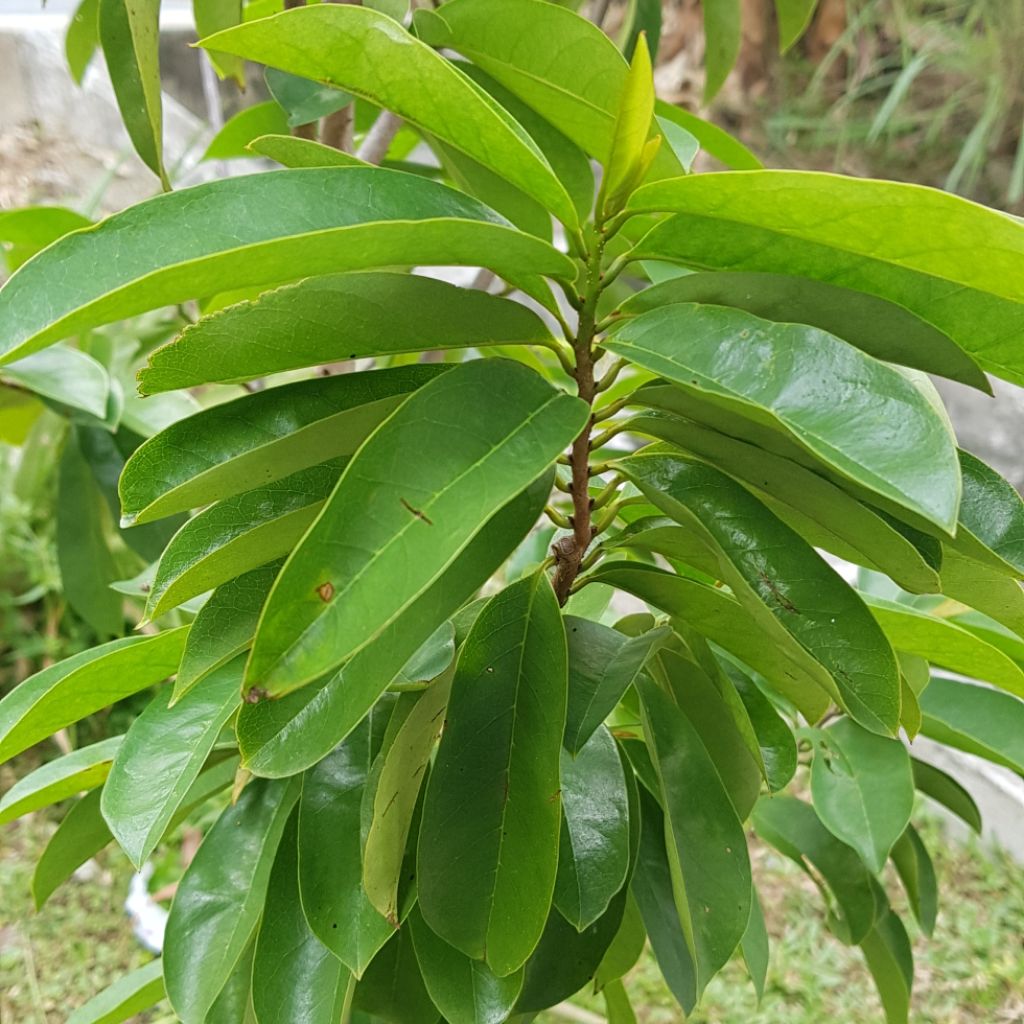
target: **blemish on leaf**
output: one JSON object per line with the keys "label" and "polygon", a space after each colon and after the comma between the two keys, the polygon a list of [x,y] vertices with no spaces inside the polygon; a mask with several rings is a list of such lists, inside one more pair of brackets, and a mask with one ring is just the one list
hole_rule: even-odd
{"label": "blemish on leaf", "polygon": [[328,581],[321,584],[317,589],[317,593],[323,602],[329,602],[333,596],[335,591],[333,584],[329,581]]}
{"label": "blemish on leaf", "polygon": [[424,513],[410,504],[406,499],[400,497],[400,501],[404,508],[417,518],[429,525],[433,525],[433,521]]}
{"label": "blemish on leaf", "polygon": [[782,592],[762,569],[758,574],[777,602],[781,607],[790,612],[796,614],[800,614],[798,609]]}
{"label": "blemish on leaf", "polygon": [[245,701],[250,704],[255,704],[267,699],[269,695],[265,688],[257,686],[252,686],[245,694]]}

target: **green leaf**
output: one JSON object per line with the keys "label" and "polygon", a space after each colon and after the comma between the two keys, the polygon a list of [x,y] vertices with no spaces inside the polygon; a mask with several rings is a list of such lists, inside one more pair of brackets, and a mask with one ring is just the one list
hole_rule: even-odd
{"label": "green leaf", "polygon": [[201,770],[222,730],[238,706],[242,661],[237,659],[209,677],[201,687],[169,708],[166,689],[161,691],[130,726],[103,790],[102,811],[114,837],[137,869],[148,859]]}
{"label": "green leaf", "polygon": [[684,274],[635,293],[619,307],[624,316],[635,316],[672,303],[698,303],[738,308],[770,321],[798,323],[816,327],[879,359],[900,364],[956,380],[990,394],[991,387],[975,360],[939,329],[900,306],[877,296],[826,283],[779,273],[713,272]]}
{"label": "green leaf", "polygon": [[182,627],[154,635],[137,636],[112,641],[73,656],[43,670],[21,683],[0,701],[0,763],[27,749],[58,730],[118,701],[163,680],[177,669],[188,628]]}
{"label": "green leaf", "polygon": [[[622,324],[604,344],[607,349],[675,382],[674,411],[811,467],[922,529],[954,534],[961,489],[956,447],[948,427],[926,398],[903,373],[872,358],[825,332],[804,325],[771,323],[738,309],[682,303],[659,308]],[[842,387],[845,397],[840,409],[835,402],[836,387]]]}
{"label": "green leaf", "polygon": [[67,1019],[67,1024],[119,1024],[154,1006],[165,997],[161,958],[156,958],[120,977],[103,991],[76,1009]]}
{"label": "green leaf", "polygon": [[989,688],[936,676],[920,698],[923,717],[922,733],[942,743],[971,753],[1024,774],[1024,701]]}
{"label": "green leaf", "polygon": [[[448,264],[485,265],[514,284],[552,301],[538,275],[575,277],[574,263],[543,241],[508,228],[502,219],[475,200],[426,178],[377,168],[339,167],[279,171],[215,181],[148,200],[108,219],[92,230],[72,233],[16,272],[0,291],[0,317],[6,326],[2,361],[10,361],[84,329],[199,296],[250,286],[282,284],[321,273],[399,265]],[[64,283],[57,293],[51,286],[55,275]]]}
{"label": "green leaf", "polygon": [[893,861],[907,894],[912,911],[922,930],[928,937],[932,936],[936,919],[938,902],[938,886],[933,864],[926,848],[918,832],[911,824],[894,846],[891,855]]}
{"label": "green leaf", "polygon": [[564,918],[579,931],[586,929],[606,911],[613,898],[625,885],[629,863],[629,839],[628,800],[622,765],[616,745],[607,729],[600,725],[575,755],[562,749],[560,775],[563,818],[559,839],[559,857],[554,893],[554,905]]}
{"label": "green leaf", "polygon": [[225,499],[199,513],[185,524],[170,541],[161,559],[148,596],[146,618],[151,621],[178,605],[254,568],[287,554],[306,532],[335,486],[346,459],[337,459],[299,471],[272,483]]}
{"label": "green leaf", "polygon": [[1024,589],[1018,579],[1006,575],[986,562],[978,561],[947,545],[943,549],[940,586],[942,593],[988,615],[1024,638]]}
{"label": "green leaf", "polygon": [[856,852],[829,832],[809,805],[793,797],[780,795],[761,799],[754,811],[753,824],[758,835],[810,874],[809,863],[823,880],[835,901],[833,928],[844,942],[851,944],[859,943],[868,935],[885,906],[885,895]]}
{"label": "green leaf", "polygon": [[856,851],[873,872],[881,873],[892,847],[908,826],[914,800],[914,789],[909,756],[901,741],[874,735],[848,719],[840,719],[818,735],[821,741],[815,752],[811,774],[811,788],[815,810],[828,830]]}
{"label": "green leaf", "polygon": [[579,226],[574,206],[533,140],[497,104],[459,74],[449,62],[386,16],[359,6],[317,5],[244,25],[202,41],[205,48],[220,49],[343,89],[396,113],[411,124],[434,135],[498,173],[543,204],[571,228]]}
{"label": "green leaf", "polygon": [[567,615],[565,622],[569,663],[569,694],[564,745],[571,754],[578,754],[600,725],[614,709],[650,655],[671,634],[667,627],[653,629],[634,637],[628,637],[617,631],[587,619]]}
{"label": "green leaf", "polygon": [[[516,344],[548,344],[552,336],[537,314],[516,302],[420,276],[378,272],[335,275],[307,280],[260,296],[257,300],[230,307],[191,325],[173,341],[155,351],[140,374],[140,389],[147,394],[213,382],[227,383],[248,380],[291,369],[360,358],[445,349]],[[330,389],[343,386],[329,381],[349,381],[343,388],[357,392],[366,372],[318,381]],[[378,380],[413,380],[420,368],[405,367],[404,374],[396,370],[378,372]]]}
{"label": "green leaf", "polygon": [[254,140],[267,135],[286,133],[288,128],[286,115],[279,104],[273,100],[244,108],[230,118],[212,139],[203,156],[202,160],[224,160],[252,156],[249,146]]}
{"label": "green leaf", "polygon": [[763,167],[762,161],[739,140],[730,135],[713,122],[697,116],[684,108],[658,99],[655,104],[656,118],[668,120],[690,133],[699,141],[701,149],[728,167],[735,170],[757,170]]}
{"label": "green leaf", "polygon": [[362,881],[368,899],[384,917],[393,922],[398,920],[401,876],[407,846],[422,785],[434,748],[443,728],[453,672],[446,672],[443,676],[432,683],[420,697],[411,697],[413,705],[384,754],[372,802],[372,819],[367,833],[363,855]]}
{"label": "green leaf", "polygon": [[86,71],[99,44],[99,0],[81,0],[68,23],[64,43],[65,54],[71,76],[77,85],[81,85]]}
{"label": "green leaf", "polygon": [[981,814],[972,796],[959,782],[941,770],[916,758],[911,758],[915,786],[922,793],[934,800],[959,817],[980,836],[982,828],[982,819]]}
{"label": "green leaf", "polygon": [[959,450],[959,457],[963,482],[959,529],[953,544],[967,556],[985,563],[1015,579],[1024,578],[1024,501],[1011,484],[985,463],[969,453]]}
{"label": "green leaf", "polygon": [[709,465],[659,450],[630,457],[618,464],[622,472],[653,502],[708,548],[714,564],[696,566],[728,584],[741,604],[767,634],[790,637],[826,670],[830,692],[865,726],[875,732],[896,733],[899,723],[899,673],[894,654],[862,600],[814,550],[736,482]]}
{"label": "green leaf", "polygon": [[426,989],[414,948],[414,942],[409,928],[399,929],[375,958],[354,990],[353,1007],[368,1015],[371,1021],[381,1020],[394,1024],[437,1024],[439,1014]]}
{"label": "green leaf", "polygon": [[874,978],[885,1011],[887,1024],[907,1024],[914,969],[911,945],[900,918],[890,909],[876,924],[873,930],[860,944],[869,968]]}
{"label": "green leaf", "polygon": [[362,883],[360,807],[372,763],[378,752],[391,704],[386,701],[375,708],[339,747],[304,774],[299,814],[299,884],[303,909],[312,932],[358,978],[398,928],[399,914],[389,921],[371,904]]}
{"label": "green leaf", "polygon": [[864,599],[894,648],[922,657],[932,663],[962,674],[991,683],[1019,696],[1024,696],[1024,671],[1018,663],[984,639],[954,622],[905,605],[864,594]]}
{"label": "green leaf", "polygon": [[817,5],[817,0],[774,0],[778,24],[780,53],[785,53],[803,34],[809,25]]}
{"label": "green leaf", "polygon": [[669,119],[658,116],[657,122],[662,135],[669,145],[685,172],[689,174],[700,148],[700,144],[697,138],[687,130]]}
{"label": "green leaf", "polygon": [[[201,38],[237,24],[243,19],[243,0],[192,0],[193,19],[195,23],[197,35]],[[246,83],[244,61],[230,55],[209,50],[208,55],[213,66],[220,78],[233,78],[239,87],[244,90]]]}
{"label": "green leaf", "polygon": [[252,977],[252,1002],[257,1020],[268,1022],[293,1022],[297,1024],[337,1024],[343,1017],[351,975],[311,931],[302,910],[298,881],[299,862],[297,836],[297,815],[293,812],[278,848],[271,875],[254,955]]}
{"label": "green leaf", "polygon": [[[246,684],[276,696],[305,685],[372,643],[439,578],[492,514],[543,472],[581,430],[588,411],[584,403],[550,387],[541,377],[519,364],[492,359],[463,363],[418,390],[367,441],[350,462],[324,510],[282,570],[267,602],[247,669]],[[354,520],[362,523],[358,546],[347,541]]]}
{"label": "green leaf", "polygon": [[123,738],[119,736],[112,737],[76,750],[50,761],[46,761],[38,768],[16,781],[0,800],[0,825],[33,811],[54,804],[80,793],[91,790],[103,784],[109,773],[111,764]]}
{"label": "green leaf", "polygon": [[351,455],[372,431],[397,408],[412,391],[450,368],[446,366],[408,366],[299,381],[251,394],[212,407],[177,422],[141,445],[127,462],[119,484],[123,516],[133,524],[157,519],[172,513],[199,507],[280,479],[337,457]]}
{"label": "green leaf", "polygon": [[253,970],[254,942],[250,941],[245,951],[241,956],[205,1019],[204,1024],[252,1024],[251,995]]}
{"label": "green leaf", "polygon": [[353,101],[352,94],[300,75],[290,74],[268,66],[264,76],[268,90],[287,115],[284,131],[315,122],[350,105]]}
{"label": "green leaf", "polygon": [[491,577],[534,525],[548,498],[553,474],[548,472],[493,516],[444,574],[383,635],[380,642],[363,649],[343,669],[280,700],[243,705],[238,724],[239,741],[246,767],[254,773],[274,777],[292,774],[311,766],[325,756],[360,722],[387,684],[434,634],[439,623],[457,611]]}
{"label": "green leaf", "polygon": [[247,146],[248,154],[264,156],[281,164],[285,167],[295,168],[345,166],[366,166],[365,162],[349,154],[313,140],[304,139],[282,134],[267,134],[254,138]]}
{"label": "green leaf", "polygon": [[482,961],[472,959],[445,942],[429,928],[416,907],[410,916],[409,925],[416,956],[427,992],[445,1020],[453,1024],[501,1024],[510,1014],[523,986],[523,973],[521,969],[503,977],[498,977]]}
{"label": "green leaf", "polygon": [[7,268],[12,271],[49,244],[68,233],[91,225],[93,221],[79,213],[61,206],[27,206],[0,213],[0,242],[4,243]]}
{"label": "green leaf", "polygon": [[418,902],[427,924],[447,942],[473,958],[482,959],[501,977],[521,967],[540,940],[550,908],[557,866],[560,816],[559,761],[566,706],[566,641],[557,603],[546,577],[539,573],[514,583],[489,601],[474,624],[460,654],[448,706],[445,728],[425,795],[418,850]]}
{"label": "green leaf", "polygon": [[159,64],[159,0],[99,0],[99,37],[123,122],[134,147],[142,161],[158,176],[165,191],[170,191],[170,185],[163,163],[161,86]]}
{"label": "green leaf", "polygon": [[769,790],[776,792],[783,790],[794,777],[797,765],[797,750],[795,738],[790,728],[754,682],[744,673],[728,662],[723,662],[723,668],[739,695],[746,710],[758,742],[766,780]]}
{"label": "green leaf", "polygon": [[698,996],[733,953],[743,935],[749,918],[752,884],[745,835],[728,794],[696,729],[672,699],[651,679],[641,676],[638,684],[644,728],[665,801],[666,821],[666,847],[671,867],[675,905],[695,967],[695,985]]}
{"label": "green leaf", "polygon": [[[682,417],[658,411],[634,416],[628,422],[630,431],[660,439],[695,455],[738,480],[784,522],[811,543],[849,560],[884,573],[912,593],[934,593],[940,588],[939,566],[943,558],[940,542],[868,506],[833,483],[799,463]],[[656,544],[665,553],[665,544],[673,542],[678,531],[657,527],[645,532],[638,523],[632,532],[622,534],[612,542],[615,546],[650,547]],[[658,388],[658,394],[668,393],[668,388]]]}
{"label": "green leaf", "polygon": [[769,964],[769,937],[755,884],[752,892],[750,917],[741,944],[743,958],[757,995],[758,1003],[763,999]]}
{"label": "green leaf", "polygon": [[248,950],[260,920],[276,851],[298,794],[298,786],[289,782],[253,780],[243,790],[237,801],[225,809],[207,835],[180,881],[167,923],[163,954],[166,989],[173,1009],[184,1024],[203,1024],[239,961]]}
{"label": "green leaf", "polygon": [[752,618],[736,599],[721,590],[653,567],[629,563],[607,563],[587,577],[623,589],[684,622],[761,674],[771,686],[795,705],[808,721],[814,722],[821,718],[830,704],[826,689],[831,684],[822,666],[807,654],[802,646],[791,641],[780,645],[778,636],[765,632],[759,619]]}
{"label": "green leaf", "polygon": [[86,412],[100,419],[105,417],[111,385],[106,369],[97,360],[77,349],[62,346],[39,352],[9,364],[0,371],[0,381],[24,388],[42,397],[51,399],[63,405]]}
{"label": "green leaf", "polygon": [[660,0],[629,0],[617,40],[618,46],[627,60],[631,59],[641,33],[646,33],[649,52],[657,56],[662,26],[662,12]]}
{"label": "green leaf", "polygon": [[[614,938],[605,953],[594,977],[594,986],[597,991],[603,989],[608,985],[623,977],[635,966],[645,947],[647,935],[637,902],[631,890],[628,889],[622,921]],[[639,817],[639,802],[632,811]]]}
{"label": "green leaf", "polygon": [[1024,242],[1024,225],[1013,218],[948,193],[915,185],[812,172],[760,171],[752,175],[706,174],[650,184],[636,192],[628,205],[637,212],[674,212],[678,214],[655,227],[632,252],[635,259],[670,259],[701,269],[774,272],[802,276],[866,292],[900,305],[935,326],[972,355],[983,368],[1016,383],[1024,383],[1024,369],[1018,351],[1024,316],[1018,266]]}
{"label": "green leaf", "polygon": [[705,47],[705,83],[702,103],[709,104],[721,88],[737,60],[741,42],[741,0],[703,0]]}

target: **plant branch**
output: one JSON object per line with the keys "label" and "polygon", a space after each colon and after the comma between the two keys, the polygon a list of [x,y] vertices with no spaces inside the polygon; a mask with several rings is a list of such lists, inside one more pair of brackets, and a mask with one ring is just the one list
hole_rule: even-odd
{"label": "plant branch", "polygon": [[385,157],[395,136],[403,123],[402,119],[390,111],[385,110],[377,118],[365,136],[356,155],[360,159],[368,163],[379,165]]}

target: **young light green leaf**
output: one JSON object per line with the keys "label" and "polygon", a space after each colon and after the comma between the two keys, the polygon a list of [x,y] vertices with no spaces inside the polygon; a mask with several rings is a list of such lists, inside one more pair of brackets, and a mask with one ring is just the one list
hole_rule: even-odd
{"label": "young light green leaf", "polygon": [[626,882],[629,865],[629,831],[627,790],[622,765],[615,742],[606,728],[599,726],[575,755],[562,749],[560,775],[563,818],[559,839],[558,867],[553,898],[557,909],[579,932],[597,921]]}
{"label": "young light green leaf", "polygon": [[148,596],[146,618],[152,620],[178,605],[252,569],[287,554],[305,533],[336,484],[345,459],[336,459],[291,474],[270,484],[227,498],[201,512],[186,523],[172,538],[162,556]]}
{"label": "young light green leaf", "polygon": [[158,176],[165,191],[170,191],[170,183],[163,165],[162,116],[162,102],[159,63],[159,0],[99,0],[99,38],[124,124],[135,150],[146,165]]}
{"label": "young light green leaf", "polygon": [[203,155],[202,160],[225,160],[253,156],[250,145],[254,140],[269,135],[287,133],[288,127],[286,114],[278,103],[272,100],[244,108],[229,119],[213,138]]}
{"label": "young light green leaf", "polygon": [[939,329],[893,302],[866,293],[824,282],[778,273],[724,272],[695,273],[682,275],[635,293],[619,307],[624,316],[639,315],[668,304],[693,302],[741,309],[770,321],[797,323],[817,327],[877,358],[953,379],[990,394],[992,388],[975,360]]}
{"label": "young light green leaf", "polygon": [[801,37],[808,26],[817,6],[817,0],[774,0],[779,32],[779,47],[780,53],[784,53]]}
{"label": "young light green leaf", "polygon": [[68,22],[64,43],[65,54],[71,76],[77,85],[81,85],[86,71],[99,44],[99,0],[81,0]]}
{"label": "young light green leaf", "polygon": [[304,775],[299,813],[299,885],[304,913],[314,934],[358,979],[370,963],[398,928],[399,913],[389,921],[370,903],[362,882],[360,823],[362,798],[372,763],[379,750],[391,705],[386,701],[373,710],[343,743]]}
{"label": "young light green leaf", "polygon": [[[677,214],[655,227],[632,252],[636,259],[670,259],[701,269],[784,272],[863,291],[897,303],[948,335],[985,369],[1016,383],[1024,383],[1018,341],[1024,320],[1019,264],[1024,245],[1024,224],[1011,217],[945,192],[914,185],[818,173],[768,170],[749,174],[706,174],[650,184],[635,193],[629,205],[638,212],[673,212]],[[920,239],[929,238],[929,246],[921,248]]]}
{"label": "young light green leaf", "polygon": [[179,884],[167,923],[163,957],[166,988],[173,1010],[184,1024],[203,1024],[242,957],[249,949],[260,920],[276,851],[299,792],[295,781],[252,780],[243,790],[237,801],[225,809],[209,831]]}
{"label": "young light green leaf", "polygon": [[982,828],[982,819],[981,814],[972,796],[959,782],[941,770],[916,758],[911,758],[915,786],[922,793],[934,800],[959,817],[980,836]]}
{"label": "young light green leaf", "polygon": [[694,161],[700,149],[700,143],[695,136],[672,120],[659,116],[655,119],[662,135],[670,147],[686,173],[690,173]]}
{"label": "young light green leaf", "polygon": [[[574,206],[537,147],[522,128],[492,100],[457,73],[450,63],[391,19],[366,7],[347,5],[318,5],[246,24],[202,41],[206,48],[226,51],[344,89],[392,111],[411,124],[444,140],[521,188],[572,228],[579,226]],[[378,69],[390,68],[385,76]]]}
{"label": "young light green leaf", "polygon": [[600,725],[614,709],[651,653],[669,637],[671,631],[666,627],[649,630],[635,637],[628,637],[617,631],[587,619],[567,615],[565,622],[569,662],[569,695],[564,745],[571,754],[578,754]]}
{"label": "young light green leaf", "polygon": [[131,971],[114,981],[110,986],[76,1009],[67,1019],[66,1024],[120,1024],[153,1007],[165,997],[165,991],[162,971],[163,967],[161,958],[155,958],[143,966]]}
{"label": "young light green leaf", "polygon": [[252,1003],[256,1018],[262,1024],[287,1021],[296,1024],[337,1024],[343,1018],[350,977],[348,970],[311,931],[302,910],[298,881],[297,815],[293,812],[278,848],[271,875],[254,955],[252,975]]}
{"label": "young light green leaf", "polygon": [[18,780],[0,799],[0,824],[4,824],[32,811],[57,803],[79,793],[91,790],[103,784],[109,773],[114,756],[123,740],[123,736],[113,736],[99,742],[83,747],[50,761],[45,762],[38,768]]}
{"label": "young light green leaf", "polygon": [[943,545],[940,589],[943,594],[986,614],[1018,635],[1024,638],[1024,588],[1019,580],[993,567],[990,563],[977,560],[948,545]]}
{"label": "young light green leaf", "polygon": [[874,978],[885,1011],[887,1024],[907,1024],[914,971],[911,945],[901,920],[892,910],[888,910],[878,921],[873,929],[860,944],[869,968]]}
{"label": "young light green leaf", "polygon": [[[279,171],[214,181],[146,201],[111,217],[93,229],[65,236],[23,267],[0,289],[0,317],[6,328],[1,361],[8,362],[86,328],[187,299],[242,287],[279,285],[321,273],[400,265],[451,264],[484,265],[548,303],[552,297],[537,275],[574,277],[574,263],[543,241],[515,230],[477,201],[424,177],[371,167],[338,167]],[[68,284],[55,293],[50,286],[54,274]]]}
{"label": "young light green leaf", "polygon": [[703,101],[706,106],[717,95],[737,60],[741,42],[741,0],[703,0],[705,47],[705,80]]}
{"label": "young light green leaf", "polygon": [[549,343],[551,335],[541,319],[523,305],[476,290],[463,289],[435,279],[411,275],[379,272],[332,275],[316,278],[261,295],[257,300],[229,307],[190,326],[173,341],[155,351],[139,375],[141,391],[148,394],[207,383],[245,381],[281,371],[351,359],[453,348]]}
{"label": "young light green leaf", "polygon": [[369,434],[415,390],[449,367],[409,366],[300,381],[251,394],[212,407],[177,422],[142,444],[129,458],[118,484],[123,516],[133,524],[154,520],[175,512],[189,510],[261,486],[335,458],[353,454]]}
{"label": "young light green leaf", "polygon": [[892,848],[908,825],[914,801],[914,788],[909,756],[899,740],[874,735],[848,719],[840,719],[820,734],[821,744],[816,749],[811,772],[811,787],[814,807],[823,824],[838,838],[853,848],[875,874],[881,872]]}
{"label": "young light green leaf", "polygon": [[553,473],[548,472],[494,515],[441,577],[382,635],[380,642],[366,647],[340,671],[279,700],[244,705],[238,721],[239,740],[247,768],[255,774],[278,777],[304,770],[323,758],[360,722],[386,686],[446,620],[468,601],[502,564],[533,526],[549,496]]}
{"label": "young light green leaf", "polygon": [[120,700],[163,680],[177,669],[188,630],[186,626],[154,635],[138,636],[115,640],[75,655],[43,670],[21,683],[0,701],[0,763],[9,759],[60,729]]}
{"label": "young light green leaf", "polygon": [[502,1024],[511,1013],[523,985],[523,970],[518,970],[504,977],[497,977],[483,961],[471,959],[436,935],[425,923],[419,910],[415,907],[409,920],[414,948],[427,992],[445,1020],[453,1024]]}
{"label": "young light green leaf", "polygon": [[[951,536],[955,530],[961,487],[955,443],[945,423],[925,397],[899,370],[881,363],[823,331],[802,325],[772,323],[735,308],[673,303],[622,324],[604,344],[607,349],[669,379],[676,385],[674,411],[798,461],[933,533],[937,529]],[[850,390],[839,408],[834,398],[838,385]],[[857,408],[869,402],[872,414]]]}
{"label": "young light green leaf", "polygon": [[[202,38],[238,24],[243,18],[243,7],[242,0],[192,0],[193,19],[195,23],[197,35]],[[233,78],[241,90],[246,86],[244,61],[232,55],[213,51],[207,51],[210,61],[220,78]]]}
{"label": "young light green leaf", "polygon": [[474,624],[460,654],[448,706],[445,728],[425,794],[418,846],[418,887],[420,908],[428,925],[445,940],[472,958],[483,959],[502,978],[522,966],[539,941],[550,909],[556,874],[561,806],[559,798],[559,754],[565,721],[567,677],[565,636],[555,596],[546,577],[539,573],[516,582],[490,600]]}
{"label": "young light green leaf", "polygon": [[712,121],[702,118],[680,106],[661,100],[656,100],[655,107],[656,118],[670,121],[694,136],[700,144],[701,149],[724,165],[734,170],[759,170],[764,166],[757,156],[742,142],[728,133]]}
{"label": "young light green leaf", "polygon": [[1024,701],[993,689],[936,676],[920,698],[923,717],[922,733],[934,739],[1006,767],[1024,774]]}
{"label": "young light green leaf", "polygon": [[[461,364],[419,389],[369,438],[349,464],[324,510],[284,567],[265,606],[246,673],[246,685],[278,696],[305,685],[372,643],[435,582],[493,514],[545,470],[581,429],[588,412],[583,402],[553,388],[523,365],[491,358]],[[362,523],[358,545],[348,539],[354,520]]]}
{"label": "young light green leaf", "polygon": [[618,463],[621,471],[653,502],[708,548],[714,564],[694,566],[727,583],[741,604],[768,634],[787,634],[827,671],[831,692],[856,719],[874,732],[895,734],[899,723],[899,675],[896,659],[883,634],[860,598],[812,548],[740,485],[711,466],[672,453],[650,449]]}
{"label": "young light green leaf", "polygon": [[246,148],[251,154],[263,156],[275,161],[285,167],[294,168],[348,166],[366,166],[365,162],[345,152],[315,141],[282,134],[265,134],[253,139]]}
{"label": "young light green leaf", "polygon": [[168,692],[162,690],[130,726],[102,792],[102,812],[116,840],[135,866],[141,868],[158,843],[200,772],[223,728],[239,704],[239,686],[243,665],[239,658],[213,674],[197,689],[171,707],[167,706]]}
{"label": "young light green leaf", "polygon": [[938,903],[938,885],[933,863],[919,834],[912,825],[908,825],[904,833],[893,847],[891,857],[902,882],[915,917],[926,936],[932,936],[936,919]]}

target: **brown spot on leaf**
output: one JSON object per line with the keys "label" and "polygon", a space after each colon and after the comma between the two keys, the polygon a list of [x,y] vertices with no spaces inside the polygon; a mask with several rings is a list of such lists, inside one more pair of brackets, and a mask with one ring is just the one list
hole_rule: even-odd
{"label": "brown spot on leaf", "polygon": [[433,521],[424,513],[410,504],[406,499],[400,497],[400,501],[404,508],[417,518],[429,525],[433,525]]}
{"label": "brown spot on leaf", "polygon": [[317,593],[323,602],[329,602],[333,596],[335,591],[333,584],[329,581],[328,581],[321,584],[317,589]]}
{"label": "brown spot on leaf", "polygon": [[800,614],[798,608],[786,597],[775,583],[769,577],[764,571],[759,571],[758,574],[771,593],[775,600],[781,607],[790,612],[796,614]]}
{"label": "brown spot on leaf", "polygon": [[255,704],[268,698],[269,694],[264,688],[257,686],[253,686],[245,694],[245,701],[250,704]]}

